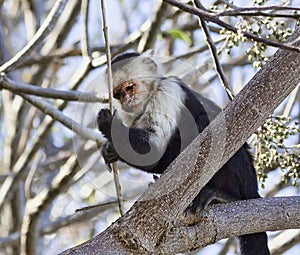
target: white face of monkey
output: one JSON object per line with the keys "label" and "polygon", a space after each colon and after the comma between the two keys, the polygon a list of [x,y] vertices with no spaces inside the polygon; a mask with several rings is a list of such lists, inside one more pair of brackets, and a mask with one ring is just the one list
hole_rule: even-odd
{"label": "white face of monkey", "polygon": [[[143,113],[148,102],[153,93],[157,88],[158,67],[155,61],[151,57],[142,55],[140,56],[131,58],[123,60],[114,64],[113,65],[113,77],[114,85],[113,94],[117,108],[122,110],[133,118]],[[120,111],[119,114],[123,114]]]}
{"label": "white face of monkey", "polygon": [[149,79],[148,81],[144,81],[139,79],[131,79],[129,80],[124,82],[115,87],[113,91],[113,97],[119,101],[121,105],[121,107],[125,112],[132,113],[136,113],[138,114],[143,112],[146,105],[150,97],[151,93],[151,84],[149,84]]}

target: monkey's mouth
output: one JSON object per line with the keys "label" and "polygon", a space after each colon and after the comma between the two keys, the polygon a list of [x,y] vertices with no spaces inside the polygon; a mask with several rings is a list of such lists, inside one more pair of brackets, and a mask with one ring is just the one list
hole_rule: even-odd
{"label": "monkey's mouth", "polygon": [[141,103],[142,102],[137,102],[139,101],[132,99],[131,99],[127,100],[128,101],[122,103],[122,109],[125,111],[130,113],[135,111],[137,108]]}

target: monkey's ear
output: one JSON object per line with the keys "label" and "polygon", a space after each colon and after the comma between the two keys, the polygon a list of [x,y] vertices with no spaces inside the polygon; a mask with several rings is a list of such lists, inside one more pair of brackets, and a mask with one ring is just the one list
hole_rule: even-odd
{"label": "monkey's ear", "polygon": [[141,54],[141,56],[145,56],[145,57],[149,56],[153,56],[154,54],[154,49],[150,49],[146,51]]}
{"label": "monkey's ear", "polygon": [[151,71],[156,73],[157,69],[158,69],[158,65],[156,61],[155,61],[153,56],[154,54],[154,50],[152,49],[150,49],[142,53],[140,57],[142,57],[142,64],[146,66],[150,71],[151,69]]}
{"label": "monkey's ear", "polygon": [[147,69],[153,71],[151,72],[156,72],[158,68],[158,65],[154,59],[149,57],[143,57],[142,59],[142,63]]}

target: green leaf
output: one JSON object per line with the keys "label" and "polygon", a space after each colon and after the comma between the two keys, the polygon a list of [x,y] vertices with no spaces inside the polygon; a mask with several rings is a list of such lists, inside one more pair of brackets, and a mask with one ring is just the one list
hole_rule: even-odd
{"label": "green leaf", "polygon": [[171,29],[167,31],[171,36],[177,39],[179,39],[185,42],[189,45],[191,45],[192,42],[191,39],[187,33],[182,30],[178,29]]}

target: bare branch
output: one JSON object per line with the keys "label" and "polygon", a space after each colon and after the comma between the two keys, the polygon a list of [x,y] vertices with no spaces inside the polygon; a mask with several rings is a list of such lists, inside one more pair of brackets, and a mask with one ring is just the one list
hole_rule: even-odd
{"label": "bare branch", "polygon": [[61,47],[61,46],[69,34],[72,28],[73,28],[79,14],[80,13],[81,1],[68,0],[68,2],[65,7],[62,14],[61,14],[57,23],[53,30],[49,35],[43,46],[40,51],[41,56],[42,55],[46,55],[56,48]]}
{"label": "bare branch", "polygon": [[83,17],[83,31],[81,39],[81,43],[82,55],[88,57],[89,57],[89,46],[88,27],[89,9],[89,5],[90,1],[88,0],[82,0],[81,5],[81,14]]}
{"label": "bare branch", "polygon": [[55,233],[57,230],[61,228],[78,222],[84,222],[102,213],[109,208],[117,206],[118,202],[119,201],[114,201],[110,202],[104,202],[96,206],[90,206],[88,209],[84,210],[79,210],[79,209],[73,214],[61,217],[57,219],[52,223],[47,226],[43,227],[41,231],[43,235]]}
{"label": "bare branch", "polygon": [[23,0],[21,1],[24,12],[24,17],[26,32],[28,41],[33,37],[36,31],[37,25],[37,20],[35,16],[35,5],[34,1],[30,0]]}
{"label": "bare branch", "polygon": [[[79,162],[76,154],[73,154],[60,169],[59,173],[55,177],[52,181],[50,187],[45,187],[38,195],[31,199],[27,201],[27,205],[21,229],[21,254],[37,254],[38,235],[40,234],[40,224],[39,226],[40,217],[54,199],[65,190],[68,188],[74,177],[79,170],[81,170]],[[82,157],[85,161],[90,157],[88,156],[98,148],[96,147],[85,148],[84,143],[81,146],[80,152]]]}
{"label": "bare branch", "polygon": [[20,233],[19,232],[16,232],[12,233],[5,237],[0,237],[0,247],[7,247],[17,243],[20,237]]}
{"label": "bare branch", "polygon": [[300,230],[298,229],[291,229],[293,230],[284,231],[277,236],[271,241],[269,245],[271,254],[274,255],[280,255],[284,253],[286,251],[294,246],[294,245],[299,243],[300,239]]}
{"label": "bare branch", "polygon": [[149,28],[142,36],[139,43],[138,47],[138,51],[141,52],[153,48],[157,35],[161,29],[161,25],[165,19],[167,15],[169,8],[168,4],[165,3],[157,0],[157,4],[154,11],[153,16],[150,27]]}
{"label": "bare branch", "polygon": [[215,23],[222,27],[226,28],[226,29],[235,33],[238,33],[251,40],[263,43],[270,46],[276,47],[282,49],[298,52],[300,52],[300,48],[295,46],[293,46],[290,44],[284,44],[276,42],[256,36],[255,35],[245,31],[245,32],[241,31],[237,28],[221,20],[216,16],[202,10],[197,9],[193,7],[174,0],[162,0],[184,11],[195,15],[207,21]]}
{"label": "bare branch", "polygon": [[[122,233],[116,231],[121,230],[117,228],[120,220],[108,229],[90,240],[80,245],[65,251],[60,255],[71,255],[82,254],[91,255],[96,253],[107,254],[173,254],[185,252],[192,248],[197,249],[225,238],[251,233],[270,230],[274,231],[282,229],[295,228],[300,228],[300,198],[296,196],[294,197],[288,197],[261,199],[255,199],[239,201],[223,204],[209,206],[207,211],[203,211],[200,215],[196,214],[180,214],[178,220],[172,220],[169,232],[164,232],[164,241],[159,243],[161,247],[155,247],[153,252],[144,250],[133,246],[125,247],[120,240]],[[118,232],[120,235],[116,236]]]}
{"label": "bare branch", "polygon": [[217,15],[221,17],[224,16],[259,16],[264,17],[281,18],[288,18],[298,20],[300,16],[300,14],[286,14],[268,13],[262,12],[256,11],[258,12],[244,12],[230,13],[226,15],[224,14],[220,15],[220,14]]}
{"label": "bare branch", "polygon": [[[18,159],[14,166],[12,171],[14,174],[14,176],[9,176],[4,182],[0,188],[0,212],[2,209],[5,201],[8,200],[13,193],[13,191],[19,182],[26,174],[28,165],[37,151],[40,147],[41,142],[48,133],[55,121],[48,116],[43,121],[39,127],[37,131],[36,135],[32,141],[26,149],[21,155]],[[89,72],[91,69],[91,61],[83,61],[83,62],[74,73],[70,80],[71,88],[69,89],[76,89],[84,78]],[[57,108],[62,111],[66,107],[67,103],[65,101]]]}
{"label": "bare branch", "polygon": [[0,88],[6,89],[14,93],[24,93],[28,94],[47,98],[60,99],[68,101],[89,102],[94,102],[107,103],[108,101],[106,98],[95,93],[89,93],[77,91],[65,91],[48,88],[43,88],[38,86],[21,83],[18,83],[12,80],[7,77],[0,76]]}
{"label": "bare branch", "polygon": [[[193,56],[200,53],[204,52],[209,49],[208,45],[206,43],[206,45],[199,47],[192,48],[186,53],[184,53],[180,55],[174,57],[174,60],[181,59],[185,59]],[[214,45],[219,44],[219,43],[224,41],[226,39],[222,38],[214,42],[213,43]],[[171,59],[170,61],[172,61]]]}
{"label": "bare branch", "polygon": [[92,129],[83,126],[65,115],[58,110],[49,103],[47,101],[36,98],[35,97],[22,94],[18,94],[22,97],[27,101],[33,105],[46,114],[50,116],[55,120],[58,121],[65,126],[71,130],[72,130],[83,138],[88,139],[95,141],[99,144],[103,143],[103,139],[100,133],[96,132]]}
{"label": "bare branch", "polygon": [[[217,13],[217,16],[256,16],[277,17],[286,18],[299,19],[300,15],[295,13],[291,14],[291,13],[286,14],[284,13],[274,13],[274,11],[300,11],[300,7],[280,6],[261,6],[257,7],[244,7],[246,8],[239,7],[235,7],[234,10],[228,10]],[[263,12],[264,11],[272,11],[268,13]]]}
{"label": "bare branch", "polygon": [[[229,90],[229,85],[225,74],[222,67],[221,63],[219,61],[217,54],[217,50],[215,45],[211,37],[210,32],[208,26],[204,20],[200,17],[197,18],[199,18],[199,22],[202,28],[205,35],[206,41],[211,53],[214,64],[215,69],[218,75],[224,89],[227,94],[229,99],[232,100],[234,97],[230,89]],[[194,5],[198,8],[202,7],[201,6],[200,1],[198,0],[194,0]]]}
{"label": "bare branch", "polygon": [[0,73],[4,72],[8,72],[12,70],[26,60],[39,45],[50,33],[53,29],[64,8],[68,1],[69,0],[56,0],[56,1],[53,7],[45,20],[34,36],[22,50],[17,53],[14,57],[7,62],[0,66]]}
{"label": "bare branch", "polygon": [[[187,251],[187,247],[199,248],[215,242],[225,238],[239,236],[245,234],[269,231],[274,231],[282,229],[299,228],[300,221],[296,223],[291,219],[295,217],[300,220],[300,199],[297,195],[293,197],[284,197],[257,199],[253,199],[233,202],[220,205],[212,205],[207,211],[203,211],[200,215],[184,215],[183,222],[179,223],[175,222],[174,227],[163,244],[163,247],[159,250],[162,254],[166,250],[171,254]],[[285,215],[290,212],[288,219]],[[188,224],[190,228],[185,227]],[[252,228],[255,224],[256,228]],[[171,242],[172,246],[170,251]]]}
{"label": "bare branch", "polygon": [[290,94],[289,99],[286,104],[285,108],[283,112],[283,116],[287,116],[286,117],[290,116],[290,114],[292,110],[293,107],[297,101],[297,96],[300,95],[300,86],[299,86]]}
{"label": "bare branch", "polygon": [[44,65],[42,64],[47,64],[52,61],[57,60],[63,59],[65,58],[77,56],[81,56],[82,52],[78,47],[73,46],[65,49],[58,49],[46,55],[39,56],[35,56],[35,55],[27,59],[21,64],[19,66],[20,68],[34,65],[35,64]]}
{"label": "bare branch", "polygon": [[[106,48],[107,66],[107,77],[108,81],[109,99],[109,104],[111,115],[114,111],[112,102],[113,98],[113,80],[112,75],[111,60],[110,43],[109,45],[108,29],[107,25],[106,16],[105,1],[101,0],[102,22],[103,20],[103,30],[105,41]],[[115,162],[113,163],[112,164],[112,168],[114,176],[114,180],[118,201],[119,210],[121,215],[122,217],[123,215],[123,202],[121,190],[121,187],[119,179],[119,175],[117,167]]]}

